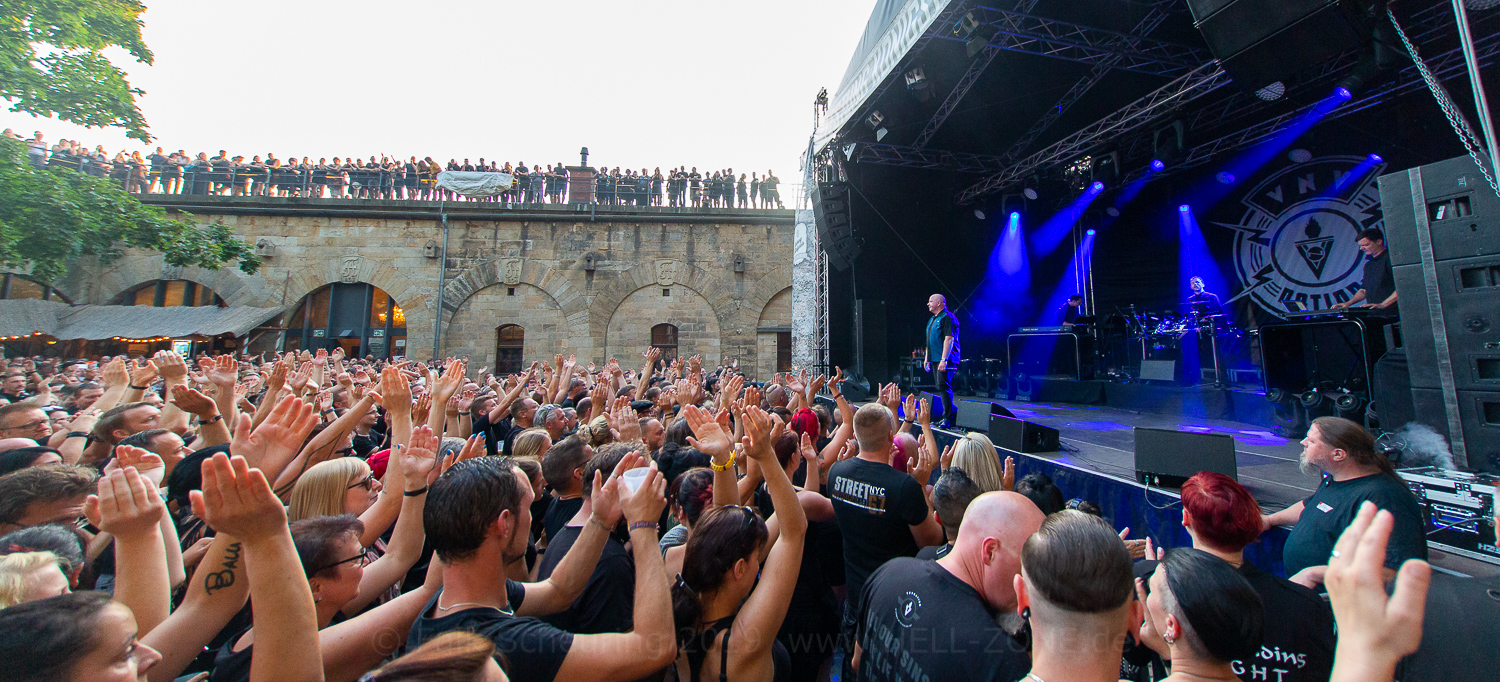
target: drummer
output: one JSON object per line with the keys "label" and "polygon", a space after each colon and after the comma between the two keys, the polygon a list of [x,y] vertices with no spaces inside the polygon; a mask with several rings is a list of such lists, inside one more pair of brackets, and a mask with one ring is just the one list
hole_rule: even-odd
{"label": "drummer", "polygon": [[1215,294],[1207,291],[1203,279],[1199,276],[1193,276],[1189,282],[1192,293],[1187,300],[1186,307],[1190,308],[1192,316],[1198,319],[1222,317],[1223,313],[1220,298]]}

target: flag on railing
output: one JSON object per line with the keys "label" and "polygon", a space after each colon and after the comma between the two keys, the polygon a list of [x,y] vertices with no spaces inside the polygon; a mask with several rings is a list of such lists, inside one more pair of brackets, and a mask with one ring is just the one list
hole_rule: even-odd
{"label": "flag on railing", "polygon": [[467,197],[483,197],[494,196],[511,188],[514,178],[510,173],[489,172],[444,171],[437,175],[437,186]]}

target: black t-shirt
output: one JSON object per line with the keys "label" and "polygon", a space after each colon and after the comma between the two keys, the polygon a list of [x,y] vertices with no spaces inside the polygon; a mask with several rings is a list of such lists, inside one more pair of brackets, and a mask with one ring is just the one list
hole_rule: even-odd
{"label": "black t-shirt", "polygon": [[1402,661],[1395,678],[1404,682],[1440,682],[1488,678],[1500,665],[1500,647],[1495,646],[1495,633],[1500,631],[1500,577],[1477,578],[1452,576],[1434,570],[1427,595],[1421,645],[1417,652]]}
{"label": "black t-shirt", "polygon": [[934,546],[925,547],[919,550],[915,558],[923,560],[935,561],[944,557],[952,550],[953,546],[951,542],[946,544]]}
{"label": "black t-shirt", "polygon": [[[542,618],[548,623],[563,630],[577,634],[593,634],[631,631],[633,627],[633,608],[635,573],[633,560],[621,543],[612,538],[606,541],[597,564],[579,598],[567,610]],[[537,573],[537,580],[547,580],[581,534],[582,526],[564,526],[550,542]]]}
{"label": "black t-shirt", "polygon": [[896,557],[871,575],[861,594],[855,637],[863,652],[859,665],[859,679],[864,681],[897,680],[987,680],[999,682],[1015,682],[1025,677],[1032,664],[1025,649],[1000,626],[977,591],[935,562]]}
{"label": "black t-shirt", "polygon": [[1326,475],[1318,489],[1304,502],[1305,508],[1285,543],[1283,561],[1287,575],[1293,575],[1306,567],[1325,565],[1339,536],[1353,519],[1362,503],[1367,500],[1392,513],[1395,521],[1387,548],[1385,566],[1396,570],[1407,559],[1415,558],[1425,560],[1428,556],[1421,510],[1415,497],[1400,480],[1382,473],[1339,482]]}
{"label": "black t-shirt", "polygon": [[[503,668],[510,679],[546,682],[555,678],[573,642],[573,635],[558,629],[535,618],[520,617],[491,608],[473,608],[434,618],[437,602],[442,593],[440,589],[412,626],[406,646],[406,652],[412,651],[434,637],[449,631],[470,631],[489,638],[496,646],[497,660],[504,661]],[[506,586],[510,609],[518,608],[524,596],[524,587],[507,579]]]}
{"label": "black t-shirt", "polygon": [[889,466],[855,457],[835,464],[830,470],[828,488],[838,525],[843,537],[847,589],[851,597],[859,595],[865,580],[885,562],[896,557],[913,557],[919,550],[909,527],[923,522],[928,512],[922,486],[912,477]]}
{"label": "black t-shirt", "polygon": [[1366,292],[1366,301],[1373,304],[1382,302],[1395,292],[1393,272],[1388,249],[1377,256],[1371,257],[1364,263],[1362,287]]}
{"label": "black t-shirt", "polygon": [[1336,637],[1331,609],[1313,590],[1261,571],[1251,563],[1244,561],[1239,570],[1260,596],[1264,607],[1264,633],[1262,645],[1250,660],[1234,662],[1233,668],[1244,682],[1275,680],[1282,682],[1326,682],[1331,674]]}
{"label": "black t-shirt", "polygon": [[548,539],[548,556],[551,556],[552,545],[551,540],[556,537],[560,531],[581,509],[583,500],[581,496],[570,499],[558,499],[554,498],[554,502],[550,505],[545,514],[543,524],[543,528]]}
{"label": "black t-shirt", "polygon": [[500,443],[504,442],[503,454],[508,457],[511,453],[511,443],[514,434],[517,430],[512,417],[506,417],[498,422],[493,423],[489,421],[488,412],[480,415],[473,423],[473,432],[484,434],[485,442],[488,455],[493,456],[501,453]]}

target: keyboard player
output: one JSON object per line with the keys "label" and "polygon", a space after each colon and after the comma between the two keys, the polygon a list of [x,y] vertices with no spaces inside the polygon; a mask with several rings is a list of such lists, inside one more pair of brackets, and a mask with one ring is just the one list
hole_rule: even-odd
{"label": "keyboard player", "polygon": [[1361,288],[1347,301],[1334,304],[1332,309],[1344,309],[1359,304],[1365,307],[1383,310],[1389,315],[1393,316],[1397,314],[1397,293],[1394,282],[1392,265],[1385,245],[1383,231],[1372,228],[1361,231],[1357,242],[1360,249],[1368,258],[1364,264]]}

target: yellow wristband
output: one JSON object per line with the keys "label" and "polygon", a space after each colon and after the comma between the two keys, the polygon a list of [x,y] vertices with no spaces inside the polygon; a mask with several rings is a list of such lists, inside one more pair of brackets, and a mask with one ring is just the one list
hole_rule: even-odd
{"label": "yellow wristband", "polygon": [[730,457],[724,465],[720,465],[711,461],[710,466],[713,471],[720,472],[728,470],[734,466],[736,461],[736,456],[732,451]]}

